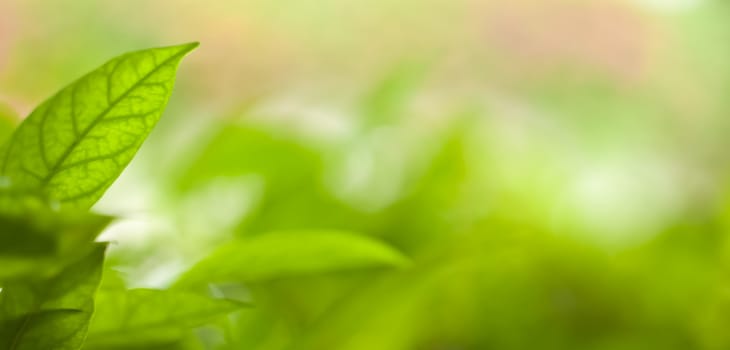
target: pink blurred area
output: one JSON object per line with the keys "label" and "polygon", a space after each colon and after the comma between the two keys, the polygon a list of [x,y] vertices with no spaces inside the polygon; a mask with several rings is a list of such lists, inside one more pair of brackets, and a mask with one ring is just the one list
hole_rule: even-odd
{"label": "pink blurred area", "polygon": [[[260,97],[294,94],[318,94],[334,100],[359,93],[401,62],[417,61],[428,65],[429,77],[423,89],[435,96],[478,95],[489,89],[505,90],[509,93],[554,80],[605,79],[625,89],[651,84],[657,73],[682,55],[676,44],[665,16],[629,1],[524,0],[401,0],[342,1],[326,0],[292,1],[225,1],[206,2],[178,0],[96,2],[88,0],[69,1],[3,0],[0,4],[0,98],[23,115],[34,105],[69,80],[96,66],[106,58],[129,50],[199,40],[203,45],[190,59],[181,75],[181,83],[207,107],[222,111]],[[684,87],[695,85],[690,75],[676,78],[685,80]],[[668,94],[683,94],[685,90],[667,89]]]}
{"label": "pink blurred area", "polygon": [[490,50],[498,52],[505,60],[502,68],[512,70],[524,77],[538,75],[570,67],[587,69],[619,81],[638,82],[645,79],[654,49],[663,34],[653,19],[636,8],[620,2],[593,2],[561,1],[539,2],[524,0],[487,2],[482,9],[486,44]]}

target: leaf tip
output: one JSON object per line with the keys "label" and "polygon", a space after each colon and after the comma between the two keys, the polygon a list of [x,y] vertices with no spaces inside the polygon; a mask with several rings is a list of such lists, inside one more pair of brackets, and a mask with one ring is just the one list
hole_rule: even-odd
{"label": "leaf tip", "polygon": [[183,44],[179,45],[183,50],[186,53],[191,51],[195,49],[200,46],[200,42],[196,41],[192,41],[194,42],[190,42]]}

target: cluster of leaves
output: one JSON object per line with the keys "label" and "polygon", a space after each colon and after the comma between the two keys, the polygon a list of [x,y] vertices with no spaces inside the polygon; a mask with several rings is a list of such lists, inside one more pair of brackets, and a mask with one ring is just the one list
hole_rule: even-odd
{"label": "cluster of leaves", "polygon": [[[87,212],[128,164],[161,115],[172,90],[177,66],[184,55],[195,48],[197,43],[129,53],[112,60],[63,89],[36,108],[9,138],[2,149],[0,172],[3,181],[0,228],[0,258],[2,269],[0,273],[0,343],[4,349],[81,349],[88,336],[90,346],[99,348],[108,343],[103,333],[118,328],[145,328],[150,317],[125,317],[126,310],[105,310],[121,300],[139,295],[140,291],[115,290],[98,292],[107,302],[102,304],[91,328],[107,244],[94,242],[112,218]],[[135,300],[136,307],[152,304],[161,292],[150,291]]]}
{"label": "cluster of leaves", "polygon": [[[134,52],[117,57],[63,89],[36,108],[8,139],[0,154],[0,338],[0,348],[13,350],[50,349],[153,349],[182,347],[192,328],[208,323],[242,308],[245,303],[225,298],[213,298],[202,288],[212,281],[223,282],[260,280],[285,275],[380,265],[397,266],[407,262],[403,256],[378,242],[345,232],[315,232],[305,236],[284,232],[256,240],[231,242],[185,273],[174,287],[166,290],[128,289],[112,269],[103,267],[108,243],[96,242],[97,237],[114,218],[89,212],[92,206],[125,168],[159,119],[172,91],[177,67],[181,59],[198,45],[194,43]],[[278,261],[280,254],[291,255],[302,264]]]}
{"label": "cluster of leaves", "polygon": [[[546,189],[535,182],[544,179],[550,156],[543,149],[534,156],[505,151],[498,146],[497,122],[463,109],[438,133],[414,136],[416,129],[404,122],[405,107],[423,71],[400,68],[363,99],[361,128],[341,142],[323,145],[269,125],[215,119],[212,136],[194,140],[195,153],[168,154],[169,144],[153,150],[153,159],[179,157],[167,174],[156,165],[149,180],[167,196],[184,232],[142,248],[122,247],[104,257],[107,246],[94,240],[114,218],[88,212],[130,159],[157,120],[171,90],[175,64],[193,44],[132,53],[116,59],[55,95],[30,115],[2,149],[0,219],[0,349],[444,349],[724,349],[730,347],[730,296],[727,292],[728,242],[727,200],[669,219],[646,235],[651,237],[626,249],[607,250],[586,237],[585,227],[556,221],[555,207],[561,187]],[[193,255],[165,289],[129,289],[130,276],[118,274],[113,268],[143,271],[174,249]],[[230,210],[223,195],[208,199],[200,194],[220,186],[226,194],[244,198],[249,193],[227,185],[253,179],[257,196],[248,210]],[[232,236],[227,242],[206,246],[219,217],[224,211]],[[353,177],[346,169],[353,159],[366,159],[373,167],[356,169],[369,177],[354,184],[337,179]],[[198,218],[202,228],[188,224]]]}
{"label": "cluster of leaves", "polygon": [[[667,218],[659,228],[632,228],[629,233],[650,238],[618,248],[604,246],[581,221],[586,219],[577,213],[561,214],[558,206],[571,178],[562,171],[560,181],[550,182],[550,168],[563,153],[540,149],[531,154],[500,147],[500,122],[475,109],[458,109],[445,128],[423,135],[414,135],[424,129],[407,124],[408,104],[418,80],[413,72],[398,70],[365,97],[361,111],[362,127],[340,140],[324,142],[280,124],[255,122],[269,116],[267,108],[246,110],[241,119],[216,120],[213,135],[196,140],[194,157],[186,154],[181,167],[163,177],[172,203],[196,203],[192,208],[172,206],[182,228],[197,216],[228,208],[199,194],[211,188],[243,197],[255,193],[253,203],[243,211],[225,210],[236,242],[275,239],[282,236],[265,232],[296,230],[302,236],[323,230],[364,232],[394,245],[414,259],[409,269],[336,273],[293,274],[291,268],[313,266],[322,254],[292,254],[292,248],[268,249],[267,259],[239,260],[235,253],[252,254],[242,246],[228,245],[220,251],[229,257],[217,263],[204,263],[202,273],[185,273],[177,286],[223,277],[247,282],[244,291],[221,285],[222,295],[250,294],[257,306],[227,320],[216,349],[519,349],[724,349],[730,344],[726,330],[729,301],[723,269],[728,268],[723,215],[710,210]],[[258,278],[262,272],[256,270],[232,275],[224,260],[255,266],[276,267],[278,279]],[[197,251],[185,246],[202,243],[194,228],[169,249]],[[276,242],[272,247],[297,246],[303,241],[293,239]],[[137,264],[138,255],[129,250],[126,264]],[[352,181],[338,188],[338,175]],[[357,172],[347,172],[353,156]],[[618,96],[606,102],[627,101],[631,99]],[[277,265],[296,263],[285,270]],[[254,243],[249,249],[268,246]],[[536,135],[550,130],[536,129]]]}

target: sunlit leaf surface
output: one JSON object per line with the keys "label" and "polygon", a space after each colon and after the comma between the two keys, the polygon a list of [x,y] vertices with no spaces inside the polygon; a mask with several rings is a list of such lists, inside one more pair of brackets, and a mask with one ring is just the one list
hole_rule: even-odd
{"label": "sunlit leaf surface", "polygon": [[184,45],[139,51],[123,55],[112,60],[63,89],[35,109],[12,136],[0,157],[0,176],[4,176],[17,188],[39,191],[65,204],[80,208],[87,208],[96,202],[127,165],[159,119],[172,91],[177,66],[183,56],[198,45],[194,43]]}

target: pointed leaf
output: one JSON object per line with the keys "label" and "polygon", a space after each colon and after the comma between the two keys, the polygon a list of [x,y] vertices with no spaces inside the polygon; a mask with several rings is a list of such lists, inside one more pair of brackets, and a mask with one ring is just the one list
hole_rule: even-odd
{"label": "pointed leaf", "polygon": [[196,47],[197,43],[145,50],[126,54],[112,60],[63,89],[36,108],[11,137],[0,155],[0,174],[8,178],[14,187],[27,190],[38,191],[65,204],[81,208],[87,208],[97,201],[130,161],[159,118],[167,102],[173,87],[177,66],[184,55]]}
{"label": "pointed leaf", "polygon": [[0,294],[0,348],[11,350],[73,350],[80,349],[85,339],[94,306],[93,298],[101,278],[102,267],[106,245],[97,245],[95,249],[87,256],[64,269],[58,275],[44,283],[24,283],[18,282],[5,286]]}
{"label": "pointed leaf", "polygon": [[180,287],[199,285],[208,282],[232,282],[236,281],[251,282],[287,277],[353,269],[380,267],[401,267],[408,264],[408,259],[399,252],[383,243],[368,237],[347,232],[329,231],[293,231],[267,234],[251,238],[237,240],[221,247],[182,276],[176,285]]}

